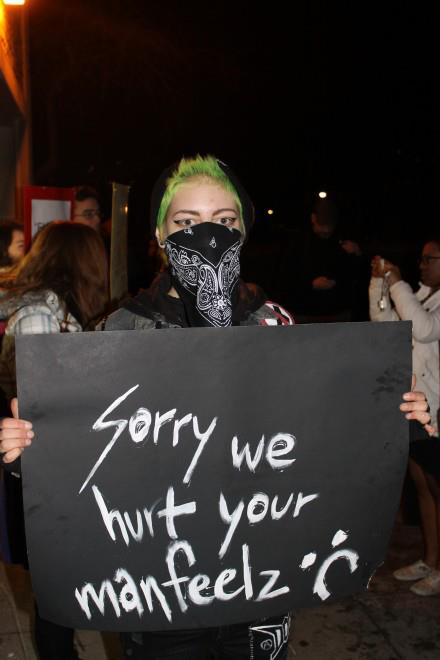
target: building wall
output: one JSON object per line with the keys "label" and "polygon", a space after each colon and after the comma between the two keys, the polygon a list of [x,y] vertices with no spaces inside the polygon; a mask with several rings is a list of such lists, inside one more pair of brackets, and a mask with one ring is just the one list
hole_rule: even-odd
{"label": "building wall", "polygon": [[27,58],[27,19],[26,6],[5,7],[0,0],[0,219],[11,218],[22,219],[22,186],[31,183],[31,131],[29,85],[29,70]]}

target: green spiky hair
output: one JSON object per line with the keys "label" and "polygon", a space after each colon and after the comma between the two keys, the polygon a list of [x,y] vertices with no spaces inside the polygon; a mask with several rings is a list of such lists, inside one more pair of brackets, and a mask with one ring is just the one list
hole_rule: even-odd
{"label": "green spiky hair", "polygon": [[232,194],[239,210],[240,218],[240,227],[244,236],[244,229],[242,205],[236,189],[226,174],[220,166],[216,158],[210,155],[204,156],[197,155],[195,158],[182,158],[173,172],[166,182],[166,188],[161,200],[158,212],[156,225],[160,230],[165,222],[168,211],[173,198],[180,187],[189,180],[193,178],[206,178],[219,185]]}

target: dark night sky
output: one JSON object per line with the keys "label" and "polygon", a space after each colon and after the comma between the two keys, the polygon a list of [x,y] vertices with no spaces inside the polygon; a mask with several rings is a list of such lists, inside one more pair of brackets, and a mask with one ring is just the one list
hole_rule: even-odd
{"label": "dark night sky", "polygon": [[291,16],[283,3],[229,2],[214,3],[141,0],[30,0],[31,57],[34,122],[34,164],[37,183],[72,184],[87,182],[102,185],[113,179],[131,183],[146,200],[154,178],[167,165],[185,153],[212,152],[231,164],[240,174],[259,208],[274,204],[286,221],[301,221],[312,193],[321,187],[339,192],[366,226],[410,233],[415,219],[423,231],[438,217],[439,127],[436,20],[421,2],[386,3],[387,10],[364,3],[301,1],[289,3]]}

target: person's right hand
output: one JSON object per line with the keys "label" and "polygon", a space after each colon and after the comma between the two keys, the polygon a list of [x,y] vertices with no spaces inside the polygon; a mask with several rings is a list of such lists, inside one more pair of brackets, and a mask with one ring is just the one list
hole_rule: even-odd
{"label": "person's right hand", "polygon": [[372,270],[371,273],[373,277],[383,278],[385,274],[385,260],[381,256],[377,255],[372,258],[371,265]]}
{"label": "person's right hand", "polygon": [[30,445],[34,436],[31,422],[24,420],[18,418],[18,402],[15,397],[11,402],[11,409],[13,416],[12,418],[4,418],[0,420],[0,451],[4,463],[10,463],[19,458],[26,447]]}
{"label": "person's right hand", "polygon": [[371,260],[372,272],[372,276],[375,277],[382,278],[387,277],[388,285],[391,286],[402,279],[400,270],[398,266],[387,260],[377,255]]}

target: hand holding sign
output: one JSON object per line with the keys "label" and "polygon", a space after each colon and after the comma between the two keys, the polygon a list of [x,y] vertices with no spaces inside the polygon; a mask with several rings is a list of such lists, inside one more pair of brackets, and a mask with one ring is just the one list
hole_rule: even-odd
{"label": "hand holding sign", "polygon": [[4,463],[11,463],[20,457],[25,447],[28,447],[31,443],[34,433],[32,429],[32,423],[18,418],[18,402],[16,397],[11,402],[11,409],[13,416],[12,418],[4,418],[1,420],[0,435],[0,451],[3,455],[2,459]]}
{"label": "hand holding sign", "polygon": [[426,397],[426,395],[422,392],[415,391],[416,383],[416,377],[414,373],[412,376],[412,390],[403,394],[404,404],[403,402],[400,406],[401,411],[405,413],[406,419],[416,421],[423,425],[427,433],[431,436],[435,434],[437,429],[431,423],[431,418]]}

